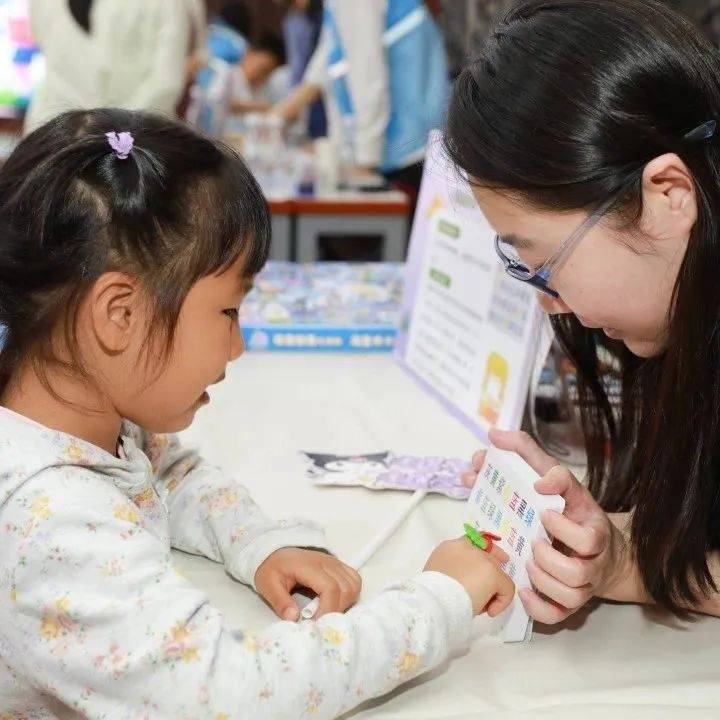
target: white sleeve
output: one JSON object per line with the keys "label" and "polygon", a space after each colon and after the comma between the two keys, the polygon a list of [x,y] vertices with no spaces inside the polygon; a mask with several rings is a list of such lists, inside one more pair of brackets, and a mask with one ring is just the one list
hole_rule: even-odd
{"label": "white sleeve", "polygon": [[380,165],[383,156],[386,131],[390,115],[389,74],[386,49],[383,40],[387,10],[387,0],[366,0],[361,3],[356,0],[337,0],[335,7],[337,22],[348,62],[348,85],[355,112],[355,149],[356,161],[359,165],[373,167]]}
{"label": "white sleeve", "polygon": [[328,58],[330,47],[330,38],[327,29],[323,26],[316,48],[309,62],[302,79],[302,84],[307,84],[316,86],[323,88],[326,86],[328,77]]}
{"label": "white sleeve", "polygon": [[136,507],[108,479],[77,467],[46,469],[23,484],[0,508],[0,658],[18,677],[86,717],[146,717],[161,720],[196,717],[236,720],[251,718],[330,719],[366,699],[377,696],[445,660],[449,650],[463,642],[471,632],[470,599],[459,584],[444,575],[428,573],[388,589],[372,601],[343,615],[330,613],[316,623],[294,624],[280,621],[260,632],[231,628],[203,593],[174,572],[168,547],[146,527]]}
{"label": "white sleeve", "polygon": [[272,520],[265,516],[253,500],[244,486],[234,478],[225,476],[220,469],[208,463],[192,448],[182,446],[175,436],[146,433],[138,429],[141,446],[149,458],[155,473],[154,484],[167,507],[170,524],[170,538],[172,546],[183,551],[204,556],[223,564],[232,576],[244,583],[252,585],[257,568],[273,552],[283,547],[307,547],[327,549],[324,531],[314,523],[298,519]]}
{"label": "white sleeve", "polygon": [[128,107],[150,110],[155,110],[172,114],[183,93],[186,81],[186,62],[189,52],[191,32],[191,22],[189,13],[178,8],[176,0],[154,0],[153,7],[155,14],[156,33],[155,48],[151,70],[144,78],[140,78],[134,93],[128,100]]}

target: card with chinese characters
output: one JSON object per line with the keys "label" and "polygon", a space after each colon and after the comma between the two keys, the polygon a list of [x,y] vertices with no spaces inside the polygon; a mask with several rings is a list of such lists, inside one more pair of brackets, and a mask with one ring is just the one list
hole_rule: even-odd
{"label": "card with chinese characters", "polygon": [[[540,477],[524,460],[514,453],[490,448],[468,501],[468,521],[479,531],[490,531],[503,538],[497,544],[511,556],[503,568],[515,583],[517,589],[531,586],[525,565],[532,556],[531,543],[538,538],[549,539],[540,520],[540,514],[547,509],[564,512],[564,499],[558,495],[540,495],[533,486]],[[511,605],[504,613],[503,637],[505,642],[518,642],[531,638],[532,622],[525,611],[520,598],[516,595]]]}

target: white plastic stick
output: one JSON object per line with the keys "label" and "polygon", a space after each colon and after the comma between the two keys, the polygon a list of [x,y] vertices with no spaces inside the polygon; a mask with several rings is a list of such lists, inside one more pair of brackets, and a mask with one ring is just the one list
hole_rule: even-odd
{"label": "white plastic stick", "polygon": [[[416,490],[407,504],[357,555],[348,565],[359,571],[366,563],[387,541],[399,528],[413,511],[422,501],[427,494],[427,490]],[[319,597],[315,597],[301,611],[302,619],[309,620],[316,614],[319,604]]]}

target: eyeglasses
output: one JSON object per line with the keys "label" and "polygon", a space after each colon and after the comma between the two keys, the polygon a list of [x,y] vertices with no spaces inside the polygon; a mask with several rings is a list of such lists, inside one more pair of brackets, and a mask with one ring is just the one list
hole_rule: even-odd
{"label": "eyeglasses", "polygon": [[551,257],[537,270],[531,270],[522,261],[512,243],[503,240],[501,235],[495,235],[495,249],[507,272],[510,276],[518,280],[529,284],[538,290],[554,298],[559,298],[559,294],[549,286],[550,279],[564,264],[579,243],[621,197],[625,195],[637,178],[634,173],[632,178],[625,183],[618,192],[612,194],[610,198],[603,203],[565,240]]}

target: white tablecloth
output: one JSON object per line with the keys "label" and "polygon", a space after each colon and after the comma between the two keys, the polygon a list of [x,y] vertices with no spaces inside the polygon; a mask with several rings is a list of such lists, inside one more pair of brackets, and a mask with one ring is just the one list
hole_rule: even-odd
{"label": "white tablecloth", "polygon": [[[406,500],[406,493],[369,491],[357,488],[314,488],[304,474],[299,449],[345,453],[383,451],[468,457],[477,445],[472,435],[421,391],[388,357],[247,355],[231,368],[224,383],[212,390],[212,404],[200,413],[184,440],[201,444],[204,454],[241,478],[269,514],[303,514],[324,524],[334,549],[346,558],[353,555]],[[422,678],[350,714],[352,718],[438,720],[536,718],[600,719],[720,718],[720,620],[705,617],[683,624],[657,611],[600,603],[553,628],[538,628],[530,645],[503,645],[492,633],[495,629],[488,620],[477,620],[479,637],[467,654],[454,659],[430,677]],[[363,570],[365,596],[370,597],[386,582],[419,570],[432,547],[442,539],[460,534],[463,515],[462,502],[429,496],[390,543]],[[274,621],[274,615],[252,591],[226,577],[221,568],[206,560],[176,553],[177,565],[226,612],[231,623],[257,627]]]}

